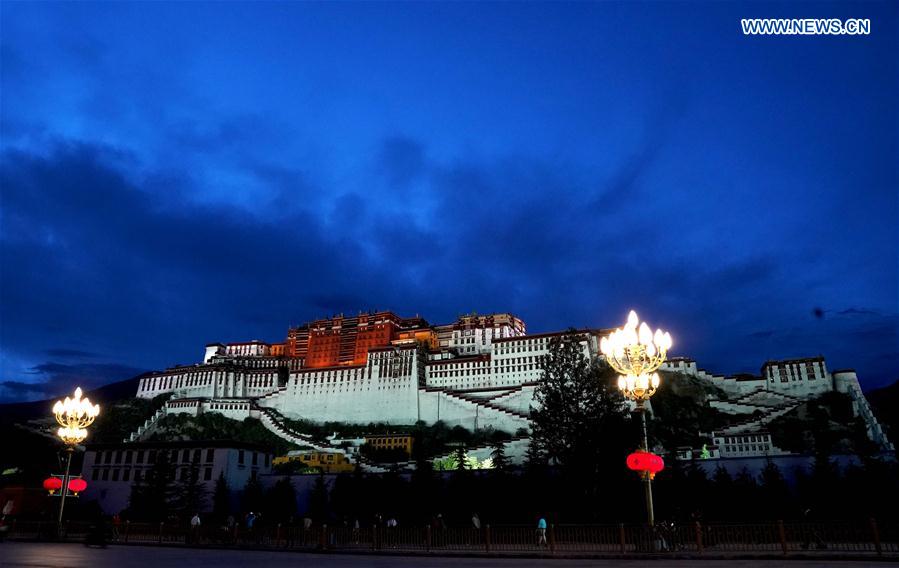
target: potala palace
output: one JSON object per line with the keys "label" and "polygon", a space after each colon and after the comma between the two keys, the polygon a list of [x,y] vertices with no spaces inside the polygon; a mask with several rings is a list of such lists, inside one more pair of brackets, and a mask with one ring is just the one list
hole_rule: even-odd
{"label": "potala palace", "polygon": [[[259,418],[268,429],[297,444],[320,447],[306,436],[290,429],[282,417],[324,422],[411,424],[421,421],[475,429],[491,427],[513,433],[529,429],[529,413],[540,376],[539,358],[546,353],[551,339],[563,333],[527,334],[524,322],[512,314],[468,315],[446,325],[431,325],[420,317],[402,318],[390,311],[322,319],[289,329],[285,342],[272,344],[259,341],[207,344],[202,363],[171,368],[142,377],[136,396],[148,399],[171,392],[171,399],[127,441],[141,439],[164,414],[217,412],[234,419]],[[727,396],[709,402],[713,407],[734,416],[733,424],[715,434],[716,454],[722,457],[776,452],[763,432],[766,423],[788,412],[806,400],[829,391],[839,391],[851,397],[854,413],[865,421],[869,438],[885,449],[892,449],[865,399],[854,371],[828,371],[823,357],[765,362],[759,375],[729,377],[707,373],[689,358],[671,358],[662,370],[686,373],[715,385]],[[606,330],[580,329],[585,356],[599,357],[598,342]]]}

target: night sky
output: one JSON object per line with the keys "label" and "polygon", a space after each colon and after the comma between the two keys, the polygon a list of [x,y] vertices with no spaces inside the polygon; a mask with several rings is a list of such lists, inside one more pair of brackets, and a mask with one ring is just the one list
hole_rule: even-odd
{"label": "night sky", "polygon": [[[674,354],[696,357],[700,366],[719,373],[758,372],[764,359],[824,355],[830,368],[855,367],[866,389],[899,379],[899,112],[899,12],[895,3],[822,4],[614,3],[587,4],[35,3],[2,2],[2,214],[0,230],[0,401],[38,399],[202,358],[205,342],[284,339],[288,325],[343,312],[385,308],[444,324],[462,313],[512,311],[534,332],[621,325],[631,307],[674,336]],[[744,37],[738,20],[745,17],[871,17],[871,36]]]}

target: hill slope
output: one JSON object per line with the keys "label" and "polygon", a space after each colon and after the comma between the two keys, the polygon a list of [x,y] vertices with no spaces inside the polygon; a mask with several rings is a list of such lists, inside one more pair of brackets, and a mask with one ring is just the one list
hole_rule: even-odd
{"label": "hill slope", "polygon": [[[62,393],[57,397],[45,400],[17,403],[0,404],[0,422],[20,422],[48,417],[51,415],[52,406],[55,401],[73,394],[69,393]],[[132,378],[108,384],[86,392],[85,396],[89,397],[91,401],[99,404],[103,407],[135,396],[140,379],[147,374],[142,374]]]}
{"label": "hill slope", "polygon": [[895,444],[899,435],[899,379],[891,385],[866,392],[865,394],[878,420],[884,427],[886,431],[888,439]]}

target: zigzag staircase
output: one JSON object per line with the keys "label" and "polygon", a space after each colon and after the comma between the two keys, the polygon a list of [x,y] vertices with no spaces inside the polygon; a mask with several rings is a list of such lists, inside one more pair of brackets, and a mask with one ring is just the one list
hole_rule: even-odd
{"label": "zigzag staircase", "polygon": [[123,439],[124,443],[133,442],[139,440],[141,436],[153,427],[162,417],[166,415],[166,407],[164,403],[157,411],[132,433]]}
{"label": "zigzag staircase", "polygon": [[720,433],[728,435],[737,434],[758,429],[763,426],[793,410],[800,405],[803,401],[798,400],[790,402],[778,407],[766,407],[771,411],[761,416],[748,418],[731,424],[720,430]]}
{"label": "zigzag staircase", "polygon": [[323,445],[307,434],[299,432],[291,428],[285,423],[283,414],[274,409],[260,406],[253,401],[251,408],[259,412],[262,424],[269,430],[280,437],[296,445],[310,447],[318,451],[323,451],[340,453],[344,454],[346,453],[343,449],[334,447],[329,445]]}
{"label": "zigzag staircase", "polygon": [[463,392],[447,390],[439,387],[420,387],[425,391],[439,393],[445,395],[449,398],[454,398],[463,402],[476,405],[484,409],[487,409],[505,414],[516,419],[528,421],[530,416],[521,412],[503,407],[488,400],[464,394]]}

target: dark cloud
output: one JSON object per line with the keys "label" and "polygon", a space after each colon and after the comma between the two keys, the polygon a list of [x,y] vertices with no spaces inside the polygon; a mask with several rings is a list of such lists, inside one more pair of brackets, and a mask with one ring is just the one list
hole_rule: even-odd
{"label": "dark cloud", "polygon": [[854,307],[839,311],[838,314],[842,316],[852,316],[856,315],[865,316],[875,316],[882,315],[876,310]]}
{"label": "dark cloud", "polygon": [[0,401],[11,402],[40,399],[54,397],[70,392],[74,386],[80,386],[86,391],[113,382],[130,378],[140,374],[144,370],[129,366],[111,363],[87,363],[69,364],[54,362],[46,362],[35,366],[27,371],[29,381],[19,380],[7,380],[0,383]]}
{"label": "dark cloud", "polygon": [[[205,341],[256,338],[280,340],[287,325],[313,318],[377,307],[420,313],[434,321],[448,320],[465,311],[512,310],[524,316],[534,331],[586,325],[614,325],[630,305],[656,316],[656,324],[671,327],[686,353],[705,356],[702,364],[723,372],[756,369],[762,358],[805,355],[830,343],[828,335],[794,322],[787,328],[751,331],[771,317],[771,307],[790,300],[796,291],[782,284],[790,273],[769,257],[752,257],[742,260],[689,256],[675,263],[665,255],[650,254],[662,238],[648,216],[626,215],[628,204],[615,210],[626,222],[597,221],[590,187],[523,160],[506,159],[493,163],[426,164],[423,176],[436,212],[422,221],[420,210],[382,207],[376,195],[345,194],[333,200],[335,215],[317,216],[284,182],[268,180],[282,199],[299,201],[270,216],[258,216],[237,205],[195,203],[183,198],[196,192],[191,177],[168,177],[169,194],[158,192],[156,175],[135,178],[125,172],[136,164],[129,152],[98,145],[61,142],[45,155],[7,149],[1,160],[8,223],[1,253],[4,267],[18,276],[4,283],[0,314],[6,324],[0,332],[5,350],[26,354],[37,348],[59,359],[114,358],[153,367],[196,361]],[[39,364],[5,387],[6,397],[23,397],[28,390],[21,384],[39,379],[55,388],[68,381],[102,380],[131,367]],[[891,337],[895,320],[839,328],[843,338]],[[738,353],[717,337],[721,329],[742,330],[750,348]],[[46,348],[45,343],[70,336],[91,349]],[[874,311],[851,307],[838,312],[847,322]],[[879,354],[890,354],[888,343],[878,343]]]}
{"label": "dark cloud", "polygon": [[51,349],[47,349],[45,352],[48,356],[57,358],[72,359],[90,359],[97,358],[99,355],[93,352],[75,349],[59,348],[55,348]]}
{"label": "dark cloud", "polygon": [[[208,11],[199,4],[181,4],[160,12],[83,4],[5,3],[0,75],[4,97],[0,114],[3,222],[0,226],[0,377],[19,398],[33,381],[88,378],[42,365],[91,363],[151,368],[196,361],[208,340],[282,339],[287,325],[336,313],[383,307],[443,323],[465,312],[515,311],[534,331],[619,324],[631,307],[675,335],[675,353],[693,356],[715,372],[757,371],[763,359],[824,353],[832,366],[855,366],[871,384],[895,379],[899,275],[896,230],[899,139],[895,132],[897,78],[879,63],[897,51],[892,35],[849,44],[749,44],[719,25],[726,6],[608,12],[604,4],[538,6],[526,11],[483,10],[477,27],[455,27],[411,7],[405,18],[362,16],[365,50],[342,18],[323,5]],[[421,42],[410,29],[442,40]],[[198,36],[195,21],[209,22]]]}
{"label": "dark cloud", "polygon": [[410,138],[397,136],[388,139],[383,142],[378,160],[382,174],[386,177],[386,181],[389,187],[399,190],[405,190],[409,184],[421,176],[425,171],[425,152],[423,146],[417,141]]}
{"label": "dark cloud", "polygon": [[755,339],[768,339],[774,335],[774,330],[762,330],[760,331],[753,332],[749,334],[748,333],[748,337]]}

